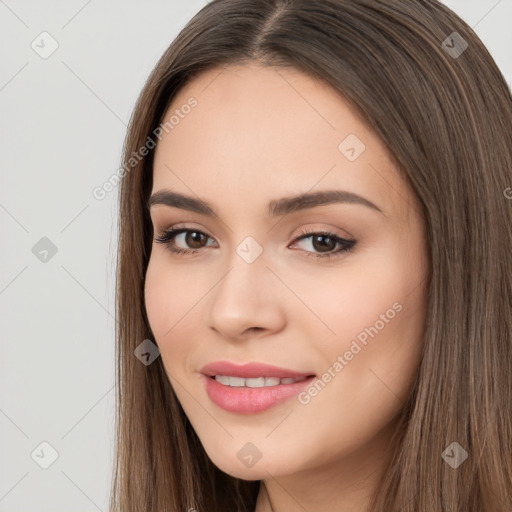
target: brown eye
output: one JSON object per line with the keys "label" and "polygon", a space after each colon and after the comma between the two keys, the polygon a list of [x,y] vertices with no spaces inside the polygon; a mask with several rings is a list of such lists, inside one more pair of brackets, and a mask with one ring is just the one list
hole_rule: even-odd
{"label": "brown eye", "polygon": [[[340,237],[334,233],[328,231],[322,232],[310,232],[302,231],[296,241],[297,242],[304,240],[310,239],[310,243],[308,244],[313,250],[306,250],[307,256],[317,258],[328,258],[343,255],[341,254],[351,251],[356,244],[356,240],[347,240]],[[335,250],[337,246],[339,246],[339,250]]]}
{"label": "brown eye", "polygon": [[320,252],[328,252],[333,250],[336,248],[337,242],[331,237],[323,235],[312,235],[312,245],[314,249]]}
{"label": "brown eye", "polygon": [[[183,228],[178,229],[172,228],[165,231],[155,239],[156,242],[164,244],[171,252],[183,254],[190,253],[195,253],[207,245],[205,244],[210,237],[201,231]],[[177,241],[181,244],[185,244],[185,249],[176,245]]]}
{"label": "brown eye", "polygon": [[204,233],[197,231],[186,231],[185,241],[188,246],[193,249],[199,248],[203,247],[203,242],[206,242],[208,237]]}

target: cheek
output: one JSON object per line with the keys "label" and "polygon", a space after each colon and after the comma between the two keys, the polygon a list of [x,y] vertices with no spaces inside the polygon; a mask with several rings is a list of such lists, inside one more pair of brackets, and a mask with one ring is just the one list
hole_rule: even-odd
{"label": "cheek", "polygon": [[[177,265],[171,267],[166,254],[154,252],[151,257],[146,274],[144,292],[146,311],[150,327],[160,351],[163,364],[171,381],[176,377],[180,383],[185,375],[190,372],[190,355],[200,350],[200,341],[197,336],[197,330],[204,321],[204,310],[202,306],[205,295],[215,284],[215,278],[204,272],[200,278],[198,270],[191,266],[186,267]],[[187,398],[180,396],[179,386],[175,390],[181,400]]]}
{"label": "cheek", "polygon": [[[365,444],[392,420],[402,408],[411,390],[419,365],[422,343],[423,311],[417,308],[421,301],[421,288],[409,295],[409,286],[397,287],[395,281],[395,287],[384,301],[374,299],[364,304],[364,315],[355,318],[357,312],[353,308],[345,315],[341,315],[337,325],[342,335],[329,343],[324,341],[318,348],[323,352],[324,368],[316,385],[312,385],[300,398],[301,424],[306,432],[316,432],[332,449],[331,455]],[[380,313],[386,314],[387,306],[397,297],[402,307],[395,307],[388,311],[387,322],[378,318]],[[286,426],[281,433],[284,438],[297,439],[291,424],[288,431]],[[344,433],[344,442],[340,443],[339,432]],[[322,419],[322,427],[318,427],[318,418]]]}
{"label": "cheek", "polygon": [[[409,293],[413,288],[413,277],[408,275],[400,258],[393,252],[393,248],[387,249],[383,248],[378,255],[376,251],[370,251],[349,261],[344,266],[334,267],[330,273],[323,269],[315,272],[290,274],[287,281],[294,283],[294,293],[304,302],[296,305],[295,321],[300,321],[310,334],[311,339],[321,340],[330,347],[337,343],[340,348],[358,336],[364,342],[366,329],[376,324],[380,331],[401,316],[398,311]],[[311,314],[304,310],[304,304],[309,308]]]}
{"label": "cheek", "polygon": [[186,300],[178,300],[178,298],[183,299],[182,284],[176,278],[176,273],[171,274],[166,267],[165,263],[158,257],[152,255],[147,269],[144,292],[147,317],[156,343],[159,348],[164,367],[170,376],[176,373],[176,352],[180,349],[173,340],[180,339],[179,331],[183,324],[180,320],[185,314],[184,304]]}
{"label": "cheek", "polygon": [[[331,387],[343,389],[343,382],[349,382],[355,394],[378,396],[388,387],[401,396],[406,396],[417,369],[422,346],[422,338],[427,302],[426,283],[422,283],[424,276],[419,267],[404,259],[395,248],[382,252],[382,257],[365,260],[361,258],[351,271],[343,272],[344,278],[336,286],[330,285],[328,297],[324,299],[323,318],[329,318],[329,325],[336,335],[317,337],[317,349],[322,355],[326,371],[330,368],[337,375],[341,375]],[[311,326],[309,335],[313,338],[314,330]]]}
{"label": "cheek", "polygon": [[166,330],[165,325],[168,329],[172,324],[169,321],[168,314],[174,310],[173,297],[171,282],[167,274],[163,271],[163,267],[160,261],[152,255],[148,265],[145,280],[144,294],[146,311],[152,332],[158,341]]}
{"label": "cheek", "polygon": [[170,269],[169,264],[165,259],[165,255],[155,254],[151,256],[146,275],[144,293],[147,316],[153,333],[159,342],[164,343],[170,338],[175,337],[176,333],[186,322],[190,322],[190,317],[197,315],[199,308],[195,307],[208,288],[203,281],[184,269],[176,268]]}

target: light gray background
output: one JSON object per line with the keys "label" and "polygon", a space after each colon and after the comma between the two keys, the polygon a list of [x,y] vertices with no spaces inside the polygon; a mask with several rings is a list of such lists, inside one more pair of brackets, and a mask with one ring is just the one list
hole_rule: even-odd
{"label": "light gray background", "polygon": [[[103,184],[120,166],[121,149],[128,121],[136,99],[152,67],[185,23],[205,4],[205,0],[129,1],[46,1],[0,0],[0,90],[2,155],[0,181],[0,230],[1,242],[0,281],[0,512],[108,511],[114,428],[114,306],[117,188],[101,200],[93,198],[92,189]],[[475,29],[497,61],[510,85],[512,81],[512,0],[450,0],[445,2]],[[45,236],[58,248],[42,262],[31,249]],[[58,49],[45,60],[30,46],[38,44],[41,51],[50,49],[50,38],[39,35],[45,30],[58,42]],[[58,453],[57,459],[45,470],[38,465],[51,462],[51,450],[43,442],[48,442]]]}

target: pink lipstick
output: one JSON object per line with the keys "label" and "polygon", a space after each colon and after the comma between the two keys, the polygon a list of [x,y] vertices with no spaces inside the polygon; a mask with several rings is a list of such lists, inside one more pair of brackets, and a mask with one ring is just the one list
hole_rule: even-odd
{"label": "pink lipstick", "polygon": [[260,363],[250,363],[242,365],[237,365],[227,361],[220,361],[206,365],[200,370],[205,380],[206,391],[210,399],[218,406],[227,411],[244,414],[252,414],[266,410],[281,403],[298,394],[314,380],[315,376],[312,372],[301,372]]}

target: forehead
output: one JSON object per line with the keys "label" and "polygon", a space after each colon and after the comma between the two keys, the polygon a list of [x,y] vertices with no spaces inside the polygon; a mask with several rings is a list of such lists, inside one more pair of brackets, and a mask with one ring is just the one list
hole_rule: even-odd
{"label": "forehead", "polygon": [[[208,198],[212,197],[212,190],[239,197],[244,206],[257,205],[259,197],[265,204],[269,198],[322,189],[339,188],[364,195],[392,216],[400,209],[406,209],[414,200],[394,167],[386,147],[369,128],[357,111],[332,87],[297,70],[251,64],[210,70],[198,76],[179,91],[164,117],[164,123],[173,116],[172,129],[164,133],[156,149],[153,174],[153,191],[168,188]],[[195,101],[193,109],[185,107]],[[227,198],[218,196],[219,202]]]}

